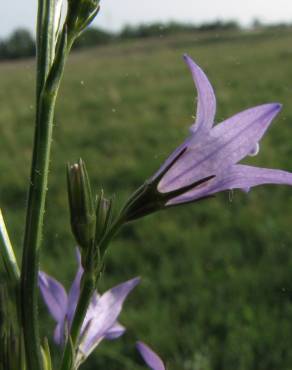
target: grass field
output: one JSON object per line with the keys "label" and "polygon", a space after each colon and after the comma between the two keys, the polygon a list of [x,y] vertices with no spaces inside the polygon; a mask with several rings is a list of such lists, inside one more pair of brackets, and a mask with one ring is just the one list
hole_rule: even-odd
{"label": "grass field", "polygon": [[[102,290],[135,276],[142,275],[142,283],[132,294],[125,305],[120,321],[128,328],[127,335],[115,342],[103,342],[84,369],[129,370],[143,368],[134,349],[135,340],[140,339],[152,345],[166,361],[169,370],[292,370],[292,189],[287,187],[267,186],[253,189],[247,196],[240,192],[220,194],[214,199],[152,215],[125,228],[113,243],[102,285]],[[157,169],[162,161],[186,136],[195,111],[195,92],[190,74],[182,60],[182,54],[188,52],[208,74],[217,94],[217,123],[240,110],[262,103],[278,101],[284,104],[283,109],[262,142],[260,155],[247,161],[256,165],[292,170],[292,29],[258,34],[213,34],[203,39],[189,34],[176,37],[127,42],[71,55],[57,107],[49,189],[41,267],[69,286],[74,274],[74,240],[70,232],[65,176],[65,164],[82,157],[86,162],[95,189],[103,187],[107,195],[115,195],[117,207],[138,186]],[[0,201],[12,239],[20,253],[33,132],[34,100],[34,63],[29,61],[0,64]],[[43,334],[51,337],[54,321],[45,318],[42,327]],[[47,318],[46,308],[41,304],[40,315]]]}

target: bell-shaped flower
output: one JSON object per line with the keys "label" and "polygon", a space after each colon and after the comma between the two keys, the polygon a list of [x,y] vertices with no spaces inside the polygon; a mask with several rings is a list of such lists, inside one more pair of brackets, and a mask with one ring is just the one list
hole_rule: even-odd
{"label": "bell-shaped flower", "polygon": [[260,168],[237,163],[249,155],[256,155],[259,149],[259,143],[272,121],[281,109],[281,105],[277,103],[264,104],[244,110],[219,124],[214,125],[216,106],[216,98],[212,87],[206,75],[202,70],[189,56],[185,55],[184,59],[190,70],[197,89],[197,111],[195,123],[190,127],[190,135],[166,160],[157,172],[136,191],[126,204],[122,212],[125,221],[132,220],[166,207],[192,202],[222,191],[238,188],[247,191],[252,187],[263,184],[283,184],[292,185],[292,174],[283,170]]}
{"label": "bell-shaped flower", "polygon": [[[122,309],[123,304],[128,295],[139,282],[140,278],[134,278],[118,285],[112,288],[101,295],[95,292],[88,308],[80,333],[78,350],[76,360],[77,365],[84,361],[89,355],[103,339],[114,339],[119,337],[125,332],[125,328],[116,321]],[[80,259],[80,255],[78,253],[78,261],[79,267],[76,275],[68,295],[62,285],[56,280],[43,272],[39,272],[39,277],[38,281],[41,293],[49,311],[57,324],[54,333],[54,339],[57,344],[62,345],[64,344],[68,336],[76,308],[79,296],[81,279],[83,274],[83,270]]]}
{"label": "bell-shaped flower", "polygon": [[138,350],[143,359],[147,365],[151,370],[165,370],[165,367],[163,362],[159,356],[147,345],[144,343],[140,341],[138,341],[136,345],[136,347]]}

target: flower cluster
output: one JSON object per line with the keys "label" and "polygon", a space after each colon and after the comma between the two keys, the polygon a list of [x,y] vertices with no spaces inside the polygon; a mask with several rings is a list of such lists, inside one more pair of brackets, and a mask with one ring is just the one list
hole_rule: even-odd
{"label": "flower cluster", "polygon": [[[196,119],[190,130],[190,134],[182,144],[169,156],[156,173],[141,186],[128,200],[116,222],[118,226],[161,209],[203,199],[222,191],[238,188],[247,192],[252,187],[267,183],[292,185],[292,173],[280,170],[255,167],[238,163],[247,156],[257,155],[259,148],[259,143],[272,121],[281,109],[280,103],[268,103],[244,110],[219,124],[214,126],[216,107],[215,93],[203,70],[189,57],[184,58],[190,70],[198,92],[198,98]],[[39,272],[39,286],[45,302],[51,314],[57,323],[54,334],[56,344],[64,345],[68,339],[82,284],[82,278],[87,272],[87,264],[82,265],[84,261],[88,262],[94,254],[86,252],[96,244],[98,250],[108,235],[107,231],[111,228],[111,203],[101,193],[96,204],[93,200],[87,174],[84,163],[80,162],[68,168],[68,183],[72,230],[81,248],[83,260],[78,252],[78,270],[68,295],[61,284],[43,272]],[[76,368],[86,359],[102,339],[114,339],[120,337],[126,329],[117,320],[126,297],[139,282],[139,278],[134,278],[115,287],[100,296],[97,292],[93,294],[84,319],[78,339],[78,346],[75,361]],[[153,370],[165,370],[165,364],[152,349],[142,342],[137,342],[137,348],[148,367]]]}

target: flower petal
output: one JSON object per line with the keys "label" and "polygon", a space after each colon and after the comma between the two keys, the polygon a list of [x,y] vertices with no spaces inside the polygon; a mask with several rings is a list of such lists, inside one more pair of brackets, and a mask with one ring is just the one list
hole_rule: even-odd
{"label": "flower petal", "polygon": [[207,77],[203,71],[188,55],[184,55],[184,59],[189,68],[191,72],[198,92],[197,107],[196,121],[190,128],[193,133],[201,128],[206,129],[210,129],[214,123],[214,119],[216,110],[216,100],[214,92],[212,87]]}
{"label": "flower petal", "polygon": [[80,284],[83,273],[83,268],[81,264],[81,257],[78,248],[76,248],[76,255],[78,263],[78,269],[68,295],[68,303],[66,311],[67,315],[67,319],[70,327],[77,304],[80,292]]}
{"label": "flower petal", "polygon": [[150,181],[153,181],[164,172],[167,168],[167,167],[171,165],[171,164],[175,159],[177,157],[187,148],[190,141],[190,138],[187,138],[182,144],[173,151],[160,167],[158,171],[151,177]]}
{"label": "flower petal", "polygon": [[56,280],[45,273],[40,271],[38,275],[38,284],[43,298],[47,306],[50,313],[53,317],[58,323],[63,321],[66,314],[67,300],[67,295],[63,286]]}
{"label": "flower petal", "polygon": [[95,291],[92,297],[83,322],[80,334],[81,338],[83,336],[86,330],[88,330],[89,325],[93,318],[95,317],[96,311],[98,304],[98,300],[100,299],[100,295],[96,292]]}
{"label": "flower petal", "polygon": [[220,173],[225,169],[236,163],[253,151],[256,145],[262,137],[273,119],[281,109],[281,104],[273,103],[275,104],[267,104],[248,109],[233,116],[220,124],[216,125],[208,134],[196,134],[191,141],[187,150],[178,160],[175,164],[163,177],[158,186],[158,190],[164,193],[190,184],[203,178]]}
{"label": "flower petal", "polygon": [[158,355],[148,346],[144,343],[140,341],[136,343],[136,347],[140,353],[142,357],[150,369],[155,370],[165,370],[165,367],[162,361]]}
{"label": "flower petal", "polygon": [[57,345],[63,345],[65,341],[65,334],[64,330],[65,320],[61,321],[56,325],[54,332],[54,340]]}
{"label": "flower petal", "polygon": [[122,325],[117,322],[107,331],[104,337],[105,339],[110,340],[116,339],[123,335],[126,330],[126,328]]}
{"label": "flower petal", "polygon": [[90,354],[103,338],[107,336],[108,331],[113,327],[122,309],[122,306],[126,298],[133,288],[140,282],[140,278],[135,278],[116,286],[106,292],[99,298],[95,307],[94,317],[92,317],[87,329],[81,341],[79,348],[82,353],[86,357]]}
{"label": "flower petal", "polygon": [[220,124],[214,127],[212,131],[212,136],[215,138],[224,138],[222,143],[224,145],[219,156],[228,159],[228,165],[233,164],[239,161],[249,154],[252,153],[265,133],[272,121],[282,108],[281,104],[277,103],[271,103],[254,107],[241,112],[224,121]]}
{"label": "flower petal", "polygon": [[[211,128],[213,124],[216,110],[216,100],[214,92],[212,87],[207,77],[203,71],[189,56],[185,54],[184,59],[190,70],[192,74],[197,90],[198,94],[197,109],[196,122],[192,125],[190,129],[192,134],[199,129],[203,129],[207,130]],[[187,138],[178,148],[176,148],[159,169],[154,175],[151,180],[153,180],[159,176],[163,171],[183,149],[187,147],[191,138]]]}
{"label": "flower petal", "polygon": [[189,202],[208,196],[221,191],[239,188],[247,192],[252,187],[264,184],[277,184],[292,185],[292,173],[285,171],[274,169],[269,169],[237,164],[239,165],[234,165],[227,169],[220,175],[210,181],[206,186],[196,190],[193,190],[169,201],[167,205],[172,205]]}

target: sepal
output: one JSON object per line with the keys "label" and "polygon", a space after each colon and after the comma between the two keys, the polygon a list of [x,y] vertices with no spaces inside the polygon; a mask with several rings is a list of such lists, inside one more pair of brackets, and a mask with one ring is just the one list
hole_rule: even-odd
{"label": "sepal", "polygon": [[98,244],[101,240],[105,234],[108,229],[112,219],[112,199],[108,199],[104,197],[104,193],[105,192],[101,191],[97,198],[96,215],[96,224],[95,239],[95,243]]}
{"label": "sepal", "polygon": [[68,9],[66,21],[66,25],[68,26],[68,30],[71,36],[75,38],[90,24],[97,14],[100,8],[99,4],[99,0],[68,0]]}
{"label": "sepal", "polygon": [[41,346],[41,351],[43,362],[43,369],[46,370],[52,370],[52,365],[50,351],[49,344],[47,338],[45,338],[44,341],[42,348]]}
{"label": "sepal", "polygon": [[177,153],[174,157],[156,177],[153,177],[146,181],[141,187],[136,190],[126,203],[121,212],[121,219],[125,222],[133,221],[134,220],[163,209],[167,207],[169,202],[176,197],[196,188],[214,178],[215,176],[213,175],[205,177],[188,185],[166,192],[160,192],[158,189],[158,184],[165,174],[170,170],[186,151],[186,146],[179,151]]}

